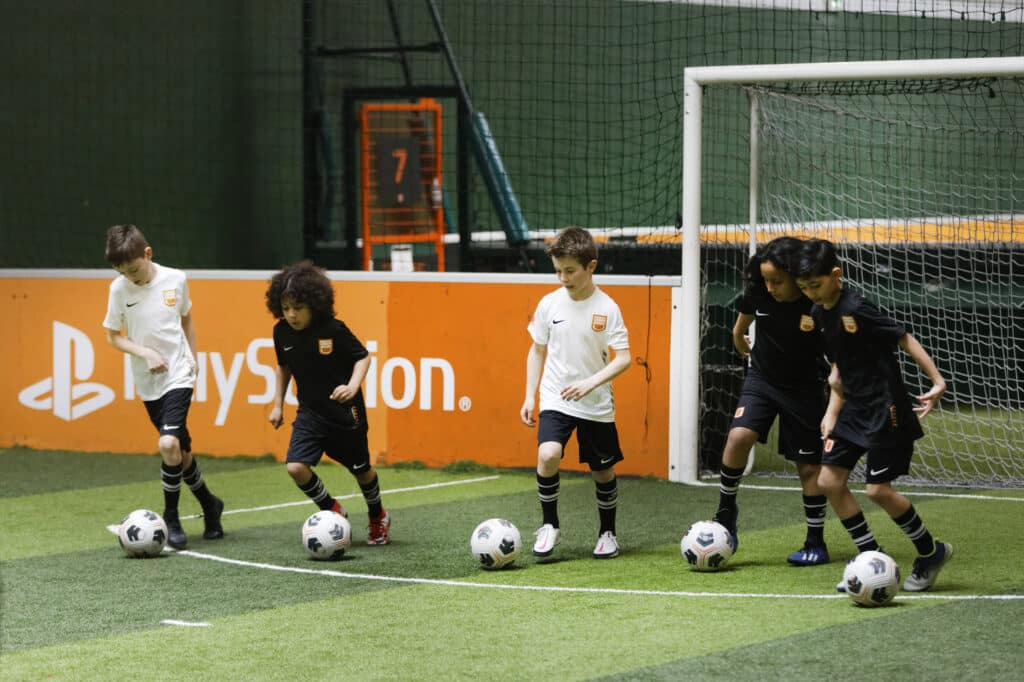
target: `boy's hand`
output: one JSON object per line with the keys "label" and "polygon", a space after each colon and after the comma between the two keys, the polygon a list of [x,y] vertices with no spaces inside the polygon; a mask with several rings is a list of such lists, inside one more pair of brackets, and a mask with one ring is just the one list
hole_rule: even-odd
{"label": "boy's hand", "polygon": [[915,398],[921,405],[913,408],[920,418],[925,417],[939,402],[942,396],[946,391],[946,385],[944,381],[934,385],[931,390]]}
{"label": "boy's hand", "polygon": [[268,421],[272,424],[275,429],[279,428],[283,422],[283,411],[281,407],[274,406],[272,409],[269,416]]}
{"label": "boy's hand", "polygon": [[342,403],[350,401],[355,396],[357,389],[353,389],[346,384],[343,384],[335,387],[330,396],[331,400],[337,401]]}
{"label": "boy's hand", "polygon": [[583,398],[591,392],[594,388],[587,380],[577,381],[566,386],[561,390],[560,394],[563,399],[569,401],[577,401]]}
{"label": "boy's hand", "polygon": [[152,349],[146,348],[145,347],[143,356],[146,361],[149,372],[154,374],[168,371],[168,366],[166,361],[162,356]]}
{"label": "boy's hand", "polygon": [[523,423],[531,427],[535,426],[536,422],[533,416],[534,406],[534,401],[531,399],[527,399],[523,404],[520,410],[520,417]]}

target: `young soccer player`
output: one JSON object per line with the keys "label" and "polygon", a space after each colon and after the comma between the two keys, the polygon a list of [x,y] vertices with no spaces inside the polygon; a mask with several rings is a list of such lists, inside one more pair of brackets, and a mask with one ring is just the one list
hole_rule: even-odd
{"label": "young soccer player", "polygon": [[274,347],[277,356],[276,389],[269,420],[276,430],[283,422],[283,405],[289,382],[295,379],[299,404],[286,457],[286,468],[298,488],[322,510],[332,510],[347,516],[339,502],[333,499],[313,469],[324,454],[345,466],[358,482],[369,512],[368,546],[389,544],[390,515],[383,509],[378,474],[371,465],[367,437],[367,418],[361,386],[370,364],[369,352],[343,322],[335,317],[333,287],[325,273],[307,260],[283,269],[272,277],[266,296],[266,305],[277,320],[273,330]]}
{"label": "young soccer player", "polygon": [[[924,436],[919,421],[937,405],[946,388],[946,382],[926,350],[904,326],[881,311],[858,291],[844,286],[835,246],[827,240],[813,239],[804,244],[797,276],[798,285],[815,304],[811,314],[823,336],[826,350],[833,367],[831,398],[821,426],[824,449],[819,483],[836,513],[860,552],[879,548],[859,505],[848,486],[849,474],[861,457],[867,452],[865,472],[867,496],[887,513],[914,544],[919,554],[902,588],[911,593],[931,588],[945,563],[953,556],[951,544],[935,541],[909,500],[893,488],[893,480],[908,473],[915,440]],[[931,380],[932,388],[915,398],[919,404],[915,408],[905,387],[896,349],[902,348]]]}
{"label": "young soccer player", "polygon": [[[748,454],[756,441],[765,442],[772,424],[779,417],[779,452],[796,465],[802,489],[807,532],[803,547],[788,556],[789,563],[799,566],[824,564],[830,560],[823,534],[827,500],[817,483],[821,459],[820,425],[826,406],[825,382],[828,372],[821,340],[810,315],[812,303],[799,289],[792,274],[798,265],[802,241],[792,237],[779,237],[761,246],[748,262],[744,274],[746,283],[733,332],[734,347],[750,362],[722,455],[719,508],[714,518],[736,535],[738,509],[736,499]],[[752,348],[746,336],[751,324],[756,322],[756,340]]]}
{"label": "young soccer player", "polygon": [[177,550],[187,546],[187,537],[180,522],[179,501],[182,479],[201,504],[204,520],[204,539],[221,539],[224,534],[221,523],[224,502],[209,491],[194,455],[187,420],[197,373],[195,326],[191,316],[192,304],[184,271],[158,265],[152,259],[153,251],[142,232],[135,225],[114,225],[106,232],[106,261],[120,274],[110,284],[107,312],[103,323],[111,346],[131,356],[131,369],[136,392],[143,401],[151,422],[159,432],[158,445],[162,460],[161,472],[164,500],[163,516],[168,528],[168,544]]}
{"label": "young soccer player", "polygon": [[[597,247],[590,233],[577,226],[562,229],[545,251],[550,256],[561,287],[542,298],[528,327],[533,343],[527,355],[526,391],[519,418],[528,426],[534,426],[535,396],[540,385],[537,480],[543,523],[537,532],[533,552],[536,557],[549,557],[560,540],[561,532],[557,510],[560,483],[559,468],[567,441],[576,430],[580,462],[588,464],[595,482],[600,525],[593,556],[600,559],[618,557],[619,547],[616,532],[617,483],[613,466],[623,459],[616,429],[611,380],[626,370],[631,364],[627,331],[617,304],[594,284],[593,275],[597,265]],[[615,356],[609,361],[609,347]]]}

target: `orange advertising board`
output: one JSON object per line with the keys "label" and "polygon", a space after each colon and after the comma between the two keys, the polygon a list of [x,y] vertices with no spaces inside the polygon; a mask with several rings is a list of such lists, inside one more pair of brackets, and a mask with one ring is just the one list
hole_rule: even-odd
{"label": "orange advertising board", "polygon": [[[379,464],[419,460],[432,467],[464,459],[501,467],[533,467],[536,463],[536,430],[523,425],[517,416],[524,390],[526,355],[531,342],[526,327],[539,298],[557,286],[553,276],[389,275],[382,273],[333,273],[338,314],[371,351],[371,365],[363,388],[367,404],[371,453]],[[132,386],[127,356],[109,347],[102,324],[112,272],[87,271],[0,271],[0,297],[13,332],[0,336],[5,368],[0,383],[0,447],[123,452],[155,452],[157,437]],[[293,397],[286,407],[286,425],[277,431],[268,423],[276,364],[271,337],[274,321],[263,303],[270,272],[190,271],[189,278],[201,365],[188,423],[197,453],[217,455],[272,455],[283,461],[295,408]],[[644,361],[615,380],[617,423],[626,460],[616,468],[622,474],[668,476],[668,416],[671,286],[636,277],[607,277],[597,281],[620,305],[630,333],[631,355]],[[567,450],[564,468],[579,470],[574,441]]]}

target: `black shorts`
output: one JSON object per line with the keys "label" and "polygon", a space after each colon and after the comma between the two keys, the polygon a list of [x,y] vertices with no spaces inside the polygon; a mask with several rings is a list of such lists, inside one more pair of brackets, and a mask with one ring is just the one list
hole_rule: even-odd
{"label": "black shorts", "polygon": [[368,470],[370,466],[370,456],[368,448],[367,432],[365,428],[345,428],[334,424],[312,411],[300,407],[293,425],[293,429],[285,462],[301,462],[314,467],[324,454],[343,465],[354,475]]}
{"label": "black shorts", "polygon": [[545,410],[539,414],[538,445],[547,442],[558,442],[564,448],[575,428],[579,450],[579,461],[588,465],[591,471],[600,471],[608,469],[624,459],[620,446],[615,422],[598,422],[575,417],[553,410]]}
{"label": "black shorts", "polygon": [[170,390],[158,399],[144,402],[150,421],[156,428],[161,436],[175,436],[179,441],[181,452],[191,452],[191,439],[187,426],[187,418],[193,394],[193,389],[189,387]]}
{"label": "black shorts", "polygon": [[870,483],[886,483],[908,473],[914,447],[913,440],[895,443],[891,446],[883,448],[867,448],[840,438],[829,438],[825,443],[822,459],[822,463],[841,467],[852,471],[863,454],[867,451],[867,458],[865,464],[865,482]]}
{"label": "black shorts", "polygon": [[816,464],[821,461],[822,449],[820,425],[826,406],[824,387],[819,391],[799,391],[778,389],[752,371],[745,379],[730,428],[743,427],[758,432],[760,442],[765,443],[775,417],[779,418],[778,445],[779,453],[784,455],[787,460]]}

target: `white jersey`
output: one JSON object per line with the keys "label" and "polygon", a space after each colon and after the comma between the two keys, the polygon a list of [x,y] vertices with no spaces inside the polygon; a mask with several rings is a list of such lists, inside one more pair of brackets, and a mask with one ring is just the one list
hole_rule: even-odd
{"label": "white jersey", "polygon": [[629,349],[628,334],[619,307],[608,295],[596,288],[593,294],[584,300],[574,301],[563,287],[542,297],[527,329],[535,343],[548,346],[540,387],[540,411],[553,410],[572,416],[593,421],[614,422],[614,403],[611,382],[605,382],[580,401],[565,401],[560,394],[562,388],[569,384],[590,377],[606,366],[610,360],[609,347],[619,353]]}
{"label": "white jersey", "polygon": [[117,331],[125,329],[128,338],[135,343],[160,353],[167,363],[168,372],[151,373],[145,360],[134,355],[130,356],[132,374],[137,394],[145,401],[156,400],[172,389],[194,387],[196,372],[193,356],[181,323],[181,318],[189,314],[192,306],[185,273],[181,270],[160,266],[153,261],[154,276],[148,283],[138,286],[123,276],[119,276],[110,283],[107,313],[103,325],[107,329]]}

